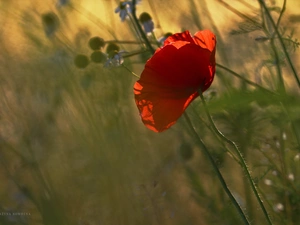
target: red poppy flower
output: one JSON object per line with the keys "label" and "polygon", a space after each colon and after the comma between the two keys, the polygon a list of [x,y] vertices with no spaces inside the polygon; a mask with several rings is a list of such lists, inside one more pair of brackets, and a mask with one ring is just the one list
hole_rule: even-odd
{"label": "red poppy flower", "polygon": [[168,37],[161,48],[157,49],[153,56],[147,62],[139,80],[134,85],[135,101],[141,116],[142,120],[146,127],[156,132],[164,131],[174,124],[188,106],[198,95],[199,89],[203,92],[210,86],[213,80],[215,72],[215,55],[216,37],[211,31],[207,30],[197,32],[193,38],[188,31],[182,33],[178,33]]}

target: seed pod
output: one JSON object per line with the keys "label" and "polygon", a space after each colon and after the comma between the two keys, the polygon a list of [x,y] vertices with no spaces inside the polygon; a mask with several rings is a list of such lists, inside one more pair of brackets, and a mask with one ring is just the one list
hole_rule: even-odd
{"label": "seed pod", "polygon": [[90,39],[88,45],[89,43],[89,47],[93,50],[99,50],[105,46],[105,42],[104,39],[97,36],[94,37]]}
{"label": "seed pod", "polygon": [[82,69],[87,67],[89,63],[89,60],[87,56],[82,54],[78,54],[75,58],[74,60],[74,64],[77,65],[75,66]]}

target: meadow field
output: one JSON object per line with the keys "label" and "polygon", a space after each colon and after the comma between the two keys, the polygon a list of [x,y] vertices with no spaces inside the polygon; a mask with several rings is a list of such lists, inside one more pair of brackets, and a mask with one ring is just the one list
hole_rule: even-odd
{"label": "meadow field", "polygon": [[[205,101],[198,98],[185,110],[190,120],[182,117],[169,129],[158,134],[146,128],[142,122],[134,100],[133,87],[142,71],[151,54],[131,17],[122,21],[115,9],[120,5],[120,0],[0,0],[0,225],[216,225],[234,225],[245,224],[232,201],[226,194],[215,171],[220,171],[227,186],[251,224],[295,225],[300,223],[300,67],[299,59],[300,31],[300,0],[183,0],[140,0],[136,6],[136,15],[147,12],[151,15],[155,28],[152,34],[147,36],[153,48],[157,48],[158,39],[168,33],[176,33],[188,30],[193,34],[199,30],[208,29],[215,33],[217,40],[216,63],[216,75],[211,86],[204,94]],[[96,62],[91,56],[94,52],[89,45],[92,37],[101,37],[105,42],[99,51],[105,59]],[[123,65],[108,66],[109,59],[109,46],[114,46],[125,55]],[[217,168],[213,166],[201,143],[204,143]],[[76,61],[78,55],[86,56],[88,61]]]}

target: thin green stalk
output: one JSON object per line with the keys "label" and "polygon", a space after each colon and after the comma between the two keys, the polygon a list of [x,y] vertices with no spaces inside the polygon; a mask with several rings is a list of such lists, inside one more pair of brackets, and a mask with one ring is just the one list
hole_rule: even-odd
{"label": "thin green stalk", "polygon": [[[199,122],[203,123],[212,133],[214,136],[222,146],[231,158],[233,158],[240,166],[241,164],[239,160],[235,154],[228,148],[227,147],[226,145],[214,131],[211,125],[209,124],[203,119],[199,116]],[[196,109],[192,108],[194,112],[196,111],[194,110]]]}
{"label": "thin green stalk", "polygon": [[141,44],[143,44],[143,37],[142,37],[138,28],[132,15],[129,14],[129,17],[135,32],[136,32],[136,36],[137,34],[139,41],[140,39]]}
{"label": "thin green stalk", "polygon": [[218,2],[219,2],[225,6],[226,8],[240,17],[251,22],[257,26],[261,26],[261,24],[255,20],[244,14],[239,11],[233,7],[229,4],[225,2],[222,0],[218,0]]}
{"label": "thin green stalk", "polygon": [[145,49],[139,50],[141,49],[134,51],[132,51],[123,55],[122,57],[125,58],[130,57],[136,55],[138,55],[142,53],[148,52],[150,50]]}
{"label": "thin green stalk", "polygon": [[136,0],[133,0],[132,3],[133,7],[132,8],[132,16],[135,23],[137,27],[137,28],[140,32],[142,39],[144,40],[147,47],[151,52],[153,55],[155,52],[155,51],[147,37],[140,24],[137,18],[136,13]]}
{"label": "thin green stalk", "polygon": [[[282,73],[278,51],[275,44],[275,39],[274,35],[271,35],[268,29],[266,21],[264,19],[263,24],[264,31],[267,33],[267,36],[271,36],[270,40],[270,44],[274,54],[275,60],[275,64],[277,75],[278,83],[276,84],[278,92],[281,94],[283,94],[285,93],[285,89],[284,80],[282,74]],[[284,1],[283,9],[281,10],[279,18],[276,26],[278,27],[280,23],[284,10],[285,12],[285,7],[286,3]],[[262,18],[265,18],[265,14],[264,11],[266,11],[262,8],[261,7]],[[269,18],[266,20],[270,22]]]}
{"label": "thin green stalk", "polygon": [[280,61],[277,49],[276,48],[274,41],[274,38],[272,38],[270,42],[271,43],[271,47],[274,53],[275,58],[275,62],[277,74],[279,84],[278,82],[277,87],[279,93],[285,93],[285,89],[284,80],[282,74],[281,66],[280,65]]}
{"label": "thin green stalk", "polygon": [[284,11],[285,13],[286,7],[286,0],[284,0],[283,3],[282,9],[280,13],[279,17],[277,21],[276,27],[279,27],[279,25],[281,21]]}
{"label": "thin green stalk", "polygon": [[241,163],[243,169],[250,183],[252,189],[261,208],[265,217],[268,222],[269,225],[272,225],[272,223],[268,213],[260,197],[256,186],[253,179],[252,178],[249,170],[244,158],[243,157],[240,151],[235,143],[226,137],[219,131],[214,122],[208,110],[205,100],[201,91],[199,91],[199,94],[204,106],[204,109],[206,113],[210,123],[211,123],[213,130],[217,133],[219,137],[232,146],[233,146]]}
{"label": "thin green stalk", "polygon": [[151,34],[154,41],[158,48],[159,46],[160,48],[160,43],[158,41],[154,32],[152,30]]}
{"label": "thin green stalk", "polygon": [[188,124],[188,125],[193,133],[195,138],[198,142],[204,153],[207,157],[212,165],[215,172],[224,190],[236,208],[244,223],[250,225],[250,223],[247,218],[245,214],[236,200],[229,189],[217,165],[206,146],[199,136],[192,124],[192,123],[189,117],[185,111],[184,114],[183,114]]}
{"label": "thin green stalk", "polygon": [[224,66],[217,63],[216,62],[216,66],[225,70],[228,72],[229,72],[233,75],[241,79],[245,82],[260,89],[272,94],[276,94],[276,93],[267,89],[256,83],[249,80],[238,74],[232,70]]}
{"label": "thin green stalk", "polygon": [[126,66],[122,63],[121,65],[129,72],[134,76],[138,78],[141,78],[139,76],[132,71]]}
{"label": "thin green stalk", "polygon": [[[286,48],[282,37],[268,9],[264,1],[265,0],[258,0],[262,7],[263,7],[266,14],[268,18],[271,23],[272,27],[274,28],[275,32],[279,39],[280,44],[287,59],[288,63],[292,70],[294,76],[298,85],[299,88],[300,86],[300,80],[298,76],[295,68],[288,53]],[[284,6],[285,8],[285,5]]]}

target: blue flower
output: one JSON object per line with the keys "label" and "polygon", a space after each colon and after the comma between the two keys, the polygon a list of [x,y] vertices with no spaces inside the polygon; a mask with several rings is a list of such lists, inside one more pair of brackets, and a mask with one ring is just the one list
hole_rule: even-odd
{"label": "blue flower", "polygon": [[153,32],[154,28],[154,24],[150,15],[151,14],[149,14],[145,12],[144,12],[140,15],[139,20],[142,23],[145,33],[149,33]]}
{"label": "blue flower", "polygon": [[[121,1],[119,5],[115,10],[115,13],[119,13],[119,15],[121,19],[122,23],[126,19],[128,15],[132,13],[133,4],[132,1]],[[140,0],[137,0],[136,3],[137,4]]]}
{"label": "blue flower", "polygon": [[104,65],[104,67],[109,68],[113,67],[117,67],[121,65],[124,62],[123,55],[125,53],[127,52],[123,51],[118,51],[120,52],[114,51],[115,52],[111,53],[108,59]]}

